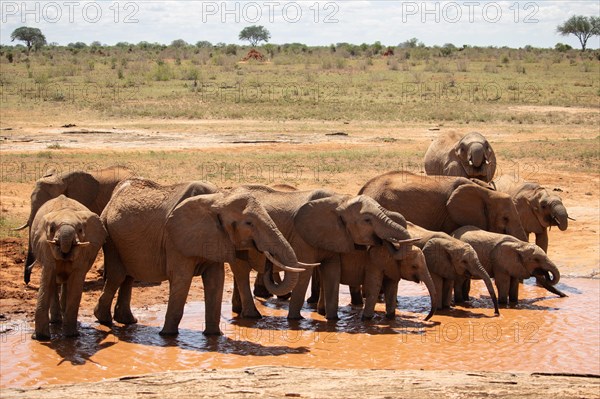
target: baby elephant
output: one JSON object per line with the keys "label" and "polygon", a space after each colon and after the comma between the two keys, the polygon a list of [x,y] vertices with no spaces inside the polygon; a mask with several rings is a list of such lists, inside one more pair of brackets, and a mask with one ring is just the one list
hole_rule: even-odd
{"label": "baby elephant", "polygon": [[[454,231],[453,236],[471,245],[475,250],[481,263],[489,275],[495,279],[498,295],[498,301],[504,304],[518,301],[518,290],[520,279],[526,279],[535,275],[543,287],[549,291],[562,297],[567,296],[555,288],[560,278],[559,270],[539,246],[522,241],[507,235],[488,232],[472,226],[465,226]],[[468,297],[469,285],[469,280],[455,280],[455,290],[462,289],[462,295]]]}
{"label": "baby elephant", "polygon": [[[36,214],[31,227],[30,240],[36,261],[42,267],[42,273],[35,315],[35,332],[31,338],[41,340],[50,340],[50,321],[57,322],[63,321],[63,335],[68,336],[77,336],[77,317],[86,274],[91,267],[99,250],[106,238],[106,232],[98,216],[80,203],[62,195],[43,204]],[[58,285],[63,286],[59,305]]]}

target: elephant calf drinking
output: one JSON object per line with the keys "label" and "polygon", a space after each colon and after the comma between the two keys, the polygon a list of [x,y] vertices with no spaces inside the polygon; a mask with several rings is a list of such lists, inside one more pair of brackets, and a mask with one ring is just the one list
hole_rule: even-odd
{"label": "elephant calf drinking", "polygon": [[[65,336],[77,336],[77,316],[80,303],[86,274],[90,269],[106,237],[106,232],[98,216],[76,201],[61,195],[47,202],[39,208],[32,222],[30,240],[37,263],[41,265],[42,273],[35,315],[35,332],[32,337],[39,340],[50,339],[49,323],[63,321],[63,332]],[[63,286],[59,306],[58,285]]]}

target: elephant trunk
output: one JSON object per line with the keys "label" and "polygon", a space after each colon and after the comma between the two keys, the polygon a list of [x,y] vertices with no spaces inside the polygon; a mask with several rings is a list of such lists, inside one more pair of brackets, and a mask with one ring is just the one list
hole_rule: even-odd
{"label": "elephant trunk", "polygon": [[24,267],[24,280],[25,284],[29,284],[29,283],[31,279],[31,272],[36,259],[31,248],[31,244],[28,244],[28,249],[26,261]]}
{"label": "elephant trunk", "polygon": [[64,225],[59,228],[58,233],[58,237],[59,235],[58,241],[61,253],[68,254],[71,250],[75,241],[76,236],[74,227],[70,225]]}
{"label": "elephant trunk", "polygon": [[542,279],[547,281],[550,285],[554,286],[559,282],[560,278],[560,273],[558,269],[554,263],[547,259],[547,263],[542,267],[535,269],[532,274],[536,276],[543,276]]}
{"label": "elephant trunk", "polygon": [[268,266],[266,267],[265,272],[263,276],[263,280],[264,284],[268,291],[277,296],[282,296],[286,295],[292,291],[295,287],[299,279],[299,273],[293,272],[284,272],[284,276],[283,280],[279,283],[275,283],[272,278],[273,272],[273,266],[271,262],[268,262]]}
{"label": "elephant trunk", "polygon": [[435,313],[437,306],[437,296],[442,294],[436,292],[434,283],[431,275],[428,273],[424,276],[423,281],[429,292],[431,304],[431,307],[429,312],[425,319],[425,321],[429,320]]}
{"label": "elephant trunk", "polygon": [[494,305],[495,315],[499,317],[499,306],[498,301],[490,276],[478,260],[475,267],[470,272],[472,275],[481,278],[484,282],[492,299]]}
{"label": "elephant trunk", "polygon": [[551,212],[551,225],[557,225],[561,231],[567,230],[568,226],[568,214],[566,209],[562,203],[559,202],[552,205]]}
{"label": "elephant trunk", "polygon": [[470,146],[468,157],[469,165],[475,168],[480,168],[485,160],[485,153],[484,149],[482,145],[478,143],[475,143]]}
{"label": "elephant trunk", "polygon": [[406,228],[396,222],[386,215],[386,213],[380,208],[376,213],[376,217],[379,223],[374,223],[373,229],[374,229],[376,235],[382,239],[387,240],[391,239],[402,240],[406,240],[411,238],[411,237]]}
{"label": "elephant trunk", "polygon": [[[256,238],[255,242],[258,249],[264,253],[268,253],[267,257],[272,257],[274,261],[279,262],[283,265],[290,267],[298,267],[299,263],[295,253],[291,246],[274,224],[269,221],[264,221],[264,225],[258,229],[259,233]],[[272,280],[272,263],[270,260],[267,265],[270,265],[264,275],[264,282],[267,289],[275,295],[282,296],[291,292],[299,280],[299,272],[285,271],[283,280],[278,284]]]}

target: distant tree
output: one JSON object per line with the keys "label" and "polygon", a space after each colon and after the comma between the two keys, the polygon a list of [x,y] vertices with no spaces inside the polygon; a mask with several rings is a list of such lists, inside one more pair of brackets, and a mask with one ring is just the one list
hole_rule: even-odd
{"label": "distant tree", "polygon": [[579,15],[574,15],[562,24],[557,27],[557,32],[564,36],[571,34],[575,35],[579,40],[582,48],[582,52],[586,50],[587,42],[590,37],[600,35],[600,17],[592,16],[588,17]]}
{"label": "distant tree", "polygon": [[572,49],[572,48],[570,45],[561,43],[557,43],[555,46],[555,50],[556,50],[559,52],[565,52]]}
{"label": "distant tree", "polygon": [[75,43],[69,43],[67,46],[67,47],[79,49],[82,49],[87,47],[87,44],[83,42],[77,42]]}
{"label": "distant tree", "polygon": [[172,41],[170,46],[176,48],[183,48],[187,46],[188,46],[188,44],[185,40],[181,39],[177,39],[177,40]]}
{"label": "distant tree", "polygon": [[28,55],[32,47],[36,50],[42,47],[46,44],[46,39],[39,28],[24,27],[26,26],[15,29],[11,35],[11,41],[19,40],[19,41],[25,41],[27,48]]}
{"label": "distant tree", "polygon": [[262,26],[253,25],[245,28],[240,32],[239,36],[239,40],[248,41],[250,42],[251,46],[256,47],[259,42],[263,41],[268,42],[271,36],[268,30]]}
{"label": "distant tree", "polygon": [[401,48],[416,48],[418,44],[418,39],[416,38],[412,38],[398,45]]}
{"label": "distant tree", "polygon": [[94,41],[89,45],[92,47],[102,47],[102,43],[99,41]]}
{"label": "distant tree", "polygon": [[196,47],[201,48],[211,48],[212,46],[212,44],[208,41],[199,41],[196,43]]}
{"label": "distant tree", "polygon": [[380,41],[376,41],[371,47],[373,51],[373,54],[379,54],[383,48],[383,46]]}

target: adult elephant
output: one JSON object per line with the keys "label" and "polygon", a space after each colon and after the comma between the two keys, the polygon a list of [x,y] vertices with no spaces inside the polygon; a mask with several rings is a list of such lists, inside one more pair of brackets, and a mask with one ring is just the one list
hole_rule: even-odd
{"label": "adult elephant", "polygon": [[[365,251],[358,250],[348,253],[341,254],[341,277],[340,282],[353,288],[362,286],[365,297],[362,319],[367,321],[373,317],[375,307],[382,289],[384,294],[386,307],[386,318],[391,319],[395,318],[395,310],[397,306],[397,296],[399,281],[403,279],[417,283],[423,282],[428,290],[431,302],[431,308],[424,320],[428,320],[435,314],[437,293],[431,276],[428,270],[425,258],[421,249],[411,246],[401,246],[388,242],[381,246],[374,246]],[[418,241],[418,237],[412,241]]]}
{"label": "adult elephant", "polygon": [[[371,198],[364,196],[356,196],[340,195],[326,190],[298,191],[279,191],[266,186],[254,185],[237,187],[233,192],[249,192],[261,202],[279,229],[289,241],[301,261],[311,264],[319,263],[319,271],[323,293],[318,307],[328,320],[338,320],[338,302],[341,267],[339,254],[351,252],[359,245],[366,251],[366,246],[381,245],[386,241],[401,241],[411,238],[405,228],[389,218],[385,210]],[[251,293],[248,276],[252,265],[236,263],[231,266],[236,284],[233,301],[234,309],[240,310],[243,316],[253,316],[257,313]],[[301,312],[312,271],[306,270],[300,274],[298,283],[292,291],[289,306],[288,319],[302,319]]]}
{"label": "adult elephant", "polygon": [[[133,176],[133,172],[129,169],[122,167],[112,167],[92,172],[76,171],[58,174],[53,171],[37,180],[31,195],[31,208],[27,222],[16,230],[21,230],[31,226],[36,213],[44,203],[61,195],[74,199],[99,216],[108,202],[115,187],[119,182]],[[29,242],[27,257],[24,267],[24,280],[27,285],[30,281],[31,271],[35,258]]]}
{"label": "adult elephant", "polygon": [[424,158],[424,162],[425,170],[428,175],[436,175],[457,176],[469,178],[475,178],[487,182],[492,181],[496,168],[496,159],[495,154],[491,146],[485,137],[481,133],[473,132],[465,135],[455,132],[448,132],[440,135],[432,142],[427,151]]}
{"label": "adult elephant", "polygon": [[[549,291],[562,297],[566,295],[554,287],[560,280],[560,272],[554,263],[549,259],[544,251],[537,245],[518,240],[511,236],[485,231],[473,226],[465,226],[456,230],[452,235],[456,238],[471,245],[476,252],[479,259],[489,275],[494,278],[498,292],[499,303],[518,302],[518,291],[520,280],[535,276],[540,284]],[[468,279],[456,280],[455,290],[462,291],[462,295],[468,296]]]}
{"label": "adult elephant", "polygon": [[527,240],[516,209],[510,197],[506,194],[491,190],[462,177],[426,176],[403,172],[390,172],[378,176],[370,180],[362,187],[359,193],[372,197],[385,208],[400,213],[409,221],[429,230],[445,232],[449,234],[461,226],[472,225],[494,232],[511,235],[521,240]]}
{"label": "adult elephant", "polygon": [[115,292],[120,289],[115,308],[115,321],[127,324],[136,322],[130,309],[131,285],[134,279],[151,282],[169,281],[169,297],[164,326],[160,333],[164,335],[178,334],[178,329],[193,276],[201,275],[204,283],[206,324],[205,335],[221,334],[219,326],[224,280],[224,262],[234,263],[238,251],[255,249],[265,254],[281,267],[293,271],[299,271],[283,265],[297,266],[298,262],[294,252],[259,202],[249,193],[219,193],[216,187],[207,183],[194,182],[169,186],[161,186],[151,181],[142,179],[134,179],[121,182],[101,216],[109,235],[104,247],[106,282],[94,312],[100,323],[108,325],[112,324],[111,305]]}
{"label": "adult elephant", "polygon": [[[455,280],[473,277],[483,280],[492,300],[495,311],[495,315],[499,315],[498,301],[490,277],[480,262],[476,252],[470,245],[442,232],[436,232],[425,229],[409,222],[407,223],[409,234],[420,238],[414,245],[422,249],[428,269],[432,277],[437,295],[437,309],[439,310],[450,307]],[[455,296],[455,302],[459,303],[469,299]]]}
{"label": "adult elephant", "polygon": [[[76,201],[61,195],[56,198],[48,201],[40,207],[31,224],[31,248],[42,270],[35,315],[35,331],[31,338],[41,340],[50,340],[50,322],[63,322],[63,335],[68,336],[77,336],[77,317],[86,274],[90,269],[106,237],[106,232],[98,216]],[[58,285],[62,286],[62,294],[59,302]]]}
{"label": "adult elephant", "polygon": [[536,183],[521,181],[516,181],[508,175],[504,175],[494,181],[498,190],[510,195],[519,215],[521,223],[528,237],[531,233],[535,234],[535,243],[547,253],[548,247],[548,229],[552,226],[557,226],[561,231],[565,231],[568,227],[569,216],[567,210],[559,196],[551,193],[545,188]]}

